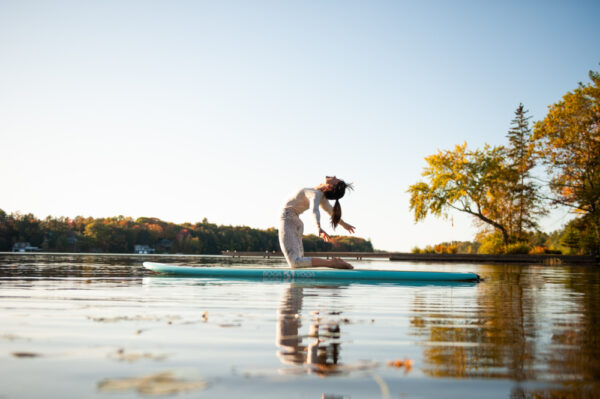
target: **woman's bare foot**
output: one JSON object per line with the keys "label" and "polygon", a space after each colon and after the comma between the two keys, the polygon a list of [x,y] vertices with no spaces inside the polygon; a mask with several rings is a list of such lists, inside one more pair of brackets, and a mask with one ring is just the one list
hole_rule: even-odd
{"label": "woman's bare foot", "polygon": [[344,269],[353,269],[353,266],[340,258],[335,258],[336,257],[332,258],[333,263],[334,261],[335,268]]}
{"label": "woman's bare foot", "polygon": [[340,269],[353,269],[353,266],[343,260],[339,258],[333,257],[332,259],[312,258],[312,267],[326,267]]}

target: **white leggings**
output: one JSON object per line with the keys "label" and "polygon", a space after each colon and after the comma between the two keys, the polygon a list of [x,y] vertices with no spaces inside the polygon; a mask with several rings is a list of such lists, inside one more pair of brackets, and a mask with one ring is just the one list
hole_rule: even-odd
{"label": "white leggings", "polygon": [[304,251],[302,242],[303,228],[303,223],[297,214],[292,210],[287,208],[283,210],[279,232],[280,247],[289,265],[293,268],[304,268],[312,266],[312,258],[308,257],[304,257]]}

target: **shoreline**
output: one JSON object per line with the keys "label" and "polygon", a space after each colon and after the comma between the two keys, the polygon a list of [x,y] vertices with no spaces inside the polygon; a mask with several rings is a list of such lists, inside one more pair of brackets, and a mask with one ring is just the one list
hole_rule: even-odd
{"label": "shoreline", "polygon": [[[395,252],[306,252],[305,256],[327,258],[336,257],[360,260],[365,259],[386,259],[391,261],[410,262],[481,263],[546,264],[546,265],[579,264],[596,265],[600,264],[600,257],[592,255],[569,255],[547,254],[532,255],[528,254],[504,254],[498,255],[476,254],[438,254],[434,253],[422,254]],[[147,254],[125,253],[99,253],[69,252],[0,252],[0,255],[15,255],[19,256],[36,255],[93,256],[157,257],[175,257],[182,258],[191,257],[195,258],[208,257],[226,257],[234,258],[248,257],[279,258],[284,256],[280,251],[274,252],[224,251],[220,254]]]}

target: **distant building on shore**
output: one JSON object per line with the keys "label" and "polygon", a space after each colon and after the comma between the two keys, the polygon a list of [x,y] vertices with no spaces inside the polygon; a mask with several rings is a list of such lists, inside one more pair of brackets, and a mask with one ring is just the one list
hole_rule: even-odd
{"label": "distant building on shore", "polygon": [[150,247],[147,245],[134,245],[134,253],[139,254],[150,254],[155,253],[155,249]]}
{"label": "distant building on shore", "polygon": [[12,252],[39,252],[40,248],[35,246],[31,246],[29,242],[18,242],[14,244],[12,248]]}

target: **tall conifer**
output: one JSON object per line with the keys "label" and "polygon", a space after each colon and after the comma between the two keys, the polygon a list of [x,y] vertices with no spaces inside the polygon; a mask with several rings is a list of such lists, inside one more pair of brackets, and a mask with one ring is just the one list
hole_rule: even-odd
{"label": "tall conifer", "polygon": [[509,176],[509,202],[508,206],[511,214],[511,230],[516,240],[521,241],[525,239],[525,234],[528,229],[537,229],[537,217],[546,213],[541,206],[541,201],[538,195],[538,185],[533,181],[531,173],[536,164],[532,130],[529,125],[530,115],[521,102],[515,112],[515,117],[511,122],[511,126],[507,134],[509,142],[507,153],[510,171]]}

